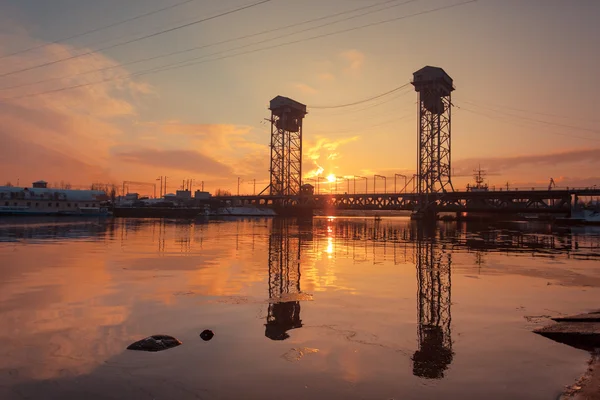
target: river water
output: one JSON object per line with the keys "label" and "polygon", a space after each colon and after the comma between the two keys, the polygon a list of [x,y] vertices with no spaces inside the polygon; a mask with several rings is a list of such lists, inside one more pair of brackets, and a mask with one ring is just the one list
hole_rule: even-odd
{"label": "river water", "polygon": [[[544,225],[458,225],[453,222],[424,227],[399,216],[376,220],[372,217],[320,218],[306,221],[278,219],[239,219],[200,221],[134,220],[2,219],[0,227],[0,399],[516,399],[554,399],[584,372],[588,354],[531,333],[532,329],[548,322],[548,317],[600,309],[600,231],[589,228],[554,229]],[[130,343],[154,334],[169,334],[184,342],[181,346],[155,353],[125,350]],[[210,328],[216,335],[209,341],[201,340],[198,333]]]}

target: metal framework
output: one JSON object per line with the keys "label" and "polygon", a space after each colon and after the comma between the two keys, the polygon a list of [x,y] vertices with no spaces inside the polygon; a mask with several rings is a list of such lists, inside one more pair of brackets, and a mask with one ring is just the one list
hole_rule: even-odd
{"label": "metal framework", "polygon": [[278,96],[270,101],[271,119],[271,146],[270,174],[269,195],[291,196],[299,195],[302,184],[302,125],[303,119],[306,114],[306,106],[286,97]]}
{"label": "metal framework", "polygon": [[418,336],[418,349],[412,357],[413,365],[413,374],[426,379],[440,379],[444,377],[444,372],[451,363],[453,358],[451,331],[451,259],[450,253],[445,253],[436,246],[435,238],[423,239],[418,237],[416,244],[416,261],[418,291],[417,296]]}
{"label": "metal framework", "polygon": [[300,316],[300,302],[296,300],[288,301],[291,294],[300,294],[300,236],[291,232],[289,219],[274,219],[271,233],[269,237],[269,302],[265,336],[273,340],[284,340],[288,338],[287,330],[302,327]]}
{"label": "metal framework", "polygon": [[[544,190],[502,190],[482,192],[460,191],[444,193],[438,193],[430,195],[429,200],[436,203],[437,212],[452,212],[459,213],[478,212],[494,214],[521,214],[526,213],[571,215],[573,205],[577,204],[577,199],[583,197],[600,197],[600,189],[596,189]],[[415,193],[399,193],[397,194],[331,194],[298,196],[271,196],[267,195],[249,196],[223,196],[218,198],[225,204],[259,205],[277,208],[280,203],[307,209],[342,209],[365,210],[396,210],[417,211],[420,206],[420,195]]]}
{"label": "metal framework", "polygon": [[424,207],[428,206],[430,193],[453,192],[451,176],[451,93],[454,89],[452,78],[441,68],[427,66],[414,73],[413,84],[418,95],[418,141],[417,190],[419,194],[423,196]]}

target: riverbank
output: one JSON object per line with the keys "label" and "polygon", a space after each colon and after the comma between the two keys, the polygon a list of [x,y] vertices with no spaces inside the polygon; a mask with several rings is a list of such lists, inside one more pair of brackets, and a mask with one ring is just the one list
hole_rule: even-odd
{"label": "riverbank", "polygon": [[586,372],[572,385],[566,387],[565,391],[559,400],[600,400],[600,312],[597,311],[589,313],[552,319],[556,322],[551,325],[535,330],[535,332],[548,338],[567,345],[584,350],[590,351],[591,355]]}
{"label": "riverbank", "polygon": [[574,384],[567,387],[564,394],[558,400],[600,400],[600,350],[593,353],[588,365],[588,368],[584,375]]}

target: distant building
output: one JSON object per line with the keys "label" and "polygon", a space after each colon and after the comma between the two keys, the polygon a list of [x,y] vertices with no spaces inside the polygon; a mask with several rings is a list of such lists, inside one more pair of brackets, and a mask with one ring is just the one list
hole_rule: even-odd
{"label": "distant building", "polygon": [[46,181],[37,181],[33,183],[31,188],[7,186],[0,186],[0,214],[26,214],[53,215],[57,214],[72,215],[78,215],[85,213],[98,212],[102,204],[110,199],[105,192],[92,190],[77,190],[48,188]]}
{"label": "distant building", "polygon": [[139,194],[137,193],[129,193],[125,195],[125,200],[128,201],[135,201],[139,199]]}
{"label": "distant building", "polygon": [[38,180],[40,181],[33,182],[32,187],[33,188],[40,188],[44,189],[47,188],[47,182],[42,180]]}
{"label": "distant building", "polygon": [[187,190],[177,190],[175,195],[176,199],[181,200],[191,200],[191,191]]}
{"label": "distant building", "polygon": [[211,198],[211,194],[208,192],[197,190],[196,190],[194,194],[194,199],[199,200],[208,200]]}

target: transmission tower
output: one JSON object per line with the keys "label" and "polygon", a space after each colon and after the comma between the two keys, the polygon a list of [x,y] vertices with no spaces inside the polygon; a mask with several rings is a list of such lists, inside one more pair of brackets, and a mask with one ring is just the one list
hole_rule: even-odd
{"label": "transmission tower", "polygon": [[453,357],[451,333],[451,255],[442,251],[436,244],[435,238],[419,238],[419,233],[416,243],[416,261],[418,291],[417,295],[418,337],[418,349],[412,357],[413,365],[413,375],[428,379],[440,379],[444,377],[444,372],[452,361]]}
{"label": "transmission tower", "polygon": [[418,192],[421,196],[421,210],[429,207],[434,200],[430,195],[436,193],[453,191],[451,175],[451,94],[454,88],[452,79],[442,68],[427,66],[414,73],[412,82],[418,95],[418,145],[417,186]]}
{"label": "transmission tower", "polygon": [[300,317],[300,302],[296,300],[286,301],[292,296],[300,293],[300,237],[299,233],[294,234],[290,226],[291,221],[284,219],[274,219],[271,233],[269,237],[269,301],[265,336],[273,340],[286,340],[289,336],[286,331],[303,326]]}
{"label": "transmission tower", "polygon": [[271,119],[271,154],[269,195],[281,195],[286,196],[299,195],[302,182],[302,126],[303,118],[307,113],[305,105],[285,97],[278,96],[270,101]]}

